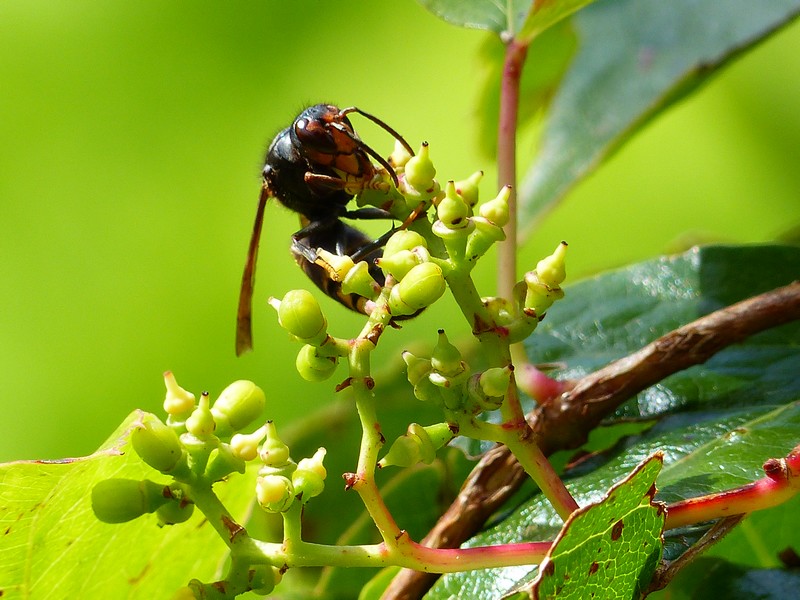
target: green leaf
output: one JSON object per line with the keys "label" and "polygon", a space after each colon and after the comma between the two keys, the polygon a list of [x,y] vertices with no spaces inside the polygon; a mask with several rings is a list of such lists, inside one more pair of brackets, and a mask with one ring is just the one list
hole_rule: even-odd
{"label": "green leaf", "polygon": [[[568,472],[568,488],[581,506],[597,500],[597,496],[654,452],[664,452],[664,466],[657,482],[660,491],[655,499],[670,502],[707,493],[723,491],[763,477],[762,465],[767,458],[784,456],[800,441],[800,322],[763,332],[721,352],[704,364],[674,375],[626,402],[610,420],[660,419],[651,429],[632,435],[622,443]],[[566,297],[548,311],[548,317],[527,342],[527,352],[533,363],[563,363],[565,366],[558,377],[575,378],[617,359],[626,356],[657,337],[716,309],[793,281],[800,271],[800,247],[701,247],[683,255],[646,262],[577,283],[566,289]],[[506,517],[506,519],[469,542],[469,546],[552,539],[560,530],[559,518],[538,492]],[[498,597],[538,574],[536,568],[515,567],[444,576],[427,597],[442,600],[460,589],[475,590],[480,597]],[[783,505],[764,514],[781,515],[764,520],[761,512],[744,521],[752,524],[740,544],[764,548],[761,556],[748,557],[752,564],[776,548],[760,540],[777,538],[773,531],[777,522],[782,530],[795,533],[800,526],[800,515]],[[665,557],[673,560],[704,532],[701,526],[666,533]]]}
{"label": "green leaf", "polygon": [[526,589],[535,598],[583,599],[588,597],[619,598],[637,598],[645,590],[660,560],[662,547],[661,535],[665,519],[663,507],[653,504],[654,482],[661,468],[661,455],[657,453],[638,466],[631,474],[611,488],[604,499],[575,511],[566,522],[554,545],[540,566],[539,577]]}
{"label": "green leaf", "polygon": [[499,1],[483,0],[417,0],[421,5],[440,18],[455,25],[470,28],[490,30],[501,36],[504,40],[514,38],[522,43],[527,43],[552,26],[595,0],[503,0]]}
{"label": "green leaf", "polygon": [[[153,514],[119,526],[100,523],[91,511],[90,498],[93,483],[114,477],[139,478],[168,481],[143,463],[130,447],[128,441],[131,430],[147,414],[137,411],[131,415],[97,452],[85,458],[0,464],[0,528],[4,533],[0,554],[0,588],[4,598],[167,598],[193,576],[213,581],[228,548],[198,512],[182,526],[158,528]],[[254,484],[245,477],[240,477],[227,489],[223,500],[236,517],[244,514],[247,501],[246,487]]]}
{"label": "green leaf", "polygon": [[529,169],[520,188],[520,220],[528,229],[581,179],[589,174],[650,119],[693,90],[731,60],[800,14],[800,2],[796,0],[777,0],[767,3],[754,3],[748,0],[728,0],[713,2],[697,2],[693,0],[616,0],[597,3],[576,14],[572,21],[580,48],[552,104],[536,161]]}
{"label": "green leaf", "polygon": [[498,1],[486,0],[417,0],[423,7],[444,20],[455,25],[470,28],[489,30],[499,35],[512,34],[520,29],[524,24],[532,5],[531,0],[502,0]]}
{"label": "green leaf", "polygon": [[523,42],[530,41],[554,25],[595,0],[536,0],[534,4],[534,8],[529,12],[525,21],[516,37]]}

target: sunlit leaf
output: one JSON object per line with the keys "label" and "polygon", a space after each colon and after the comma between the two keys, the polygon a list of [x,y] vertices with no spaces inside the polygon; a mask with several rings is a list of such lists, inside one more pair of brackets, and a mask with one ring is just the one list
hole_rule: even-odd
{"label": "sunlit leaf", "polygon": [[[4,598],[167,598],[192,577],[204,577],[212,582],[228,548],[197,511],[189,522],[180,526],[158,528],[154,514],[120,525],[100,523],[93,514],[90,503],[91,489],[96,482],[114,477],[168,481],[143,463],[128,445],[128,434],[145,413],[133,413],[97,452],[88,457],[52,462],[17,462],[0,465],[0,527],[5,532],[0,549],[0,587]],[[242,515],[251,494],[245,493],[247,478],[241,477],[229,487],[223,499],[235,515]]]}
{"label": "sunlit leaf", "polygon": [[527,229],[576,183],[591,172],[648,121],[701,84],[746,49],[757,43],[794,18],[800,11],[800,0],[777,0],[767,3],[754,3],[747,0],[728,0],[713,2],[642,0],[615,0],[597,3],[576,14],[573,23],[580,47],[552,105],[537,158],[528,170],[520,189],[521,221]]}
{"label": "sunlit leaf", "polygon": [[537,598],[581,599],[595,597],[627,599],[640,596],[653,574],[661,556],[661,535],[664,522],[664,508],[653,504],[654,483],[661,466],[661,455],[656,454],[637,467],[630,475],[612,487],[607,496],[598,502],[580,509],[570,516],[551,550],[542,563],[539,575],[534,583],[524,588]]}

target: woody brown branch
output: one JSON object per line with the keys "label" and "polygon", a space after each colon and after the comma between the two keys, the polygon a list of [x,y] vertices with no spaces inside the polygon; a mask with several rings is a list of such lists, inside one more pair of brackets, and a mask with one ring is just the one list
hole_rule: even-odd
{"label": "woody brown branch", "polygon": [[[529,417],[529,422],[544,453],[549,455],[558,450],[575,449],[585,443],[589,432],[625,401],[670,375],[706,361],[719,351],[762,331],[800,319],[800,281],[762,294],[711,313],[660,337],[638,351],[576,381],[573,387],[559,397],[537,407]],[[478,532],[489,517],[519,488],[527,476],[514,457],[504,446],[498,446],[483,456],[464,484],[458,496],[421,543],[431,547],[452,548],[458,546]],[[402,570],[383,594],[382,600],[410,600],[421,597],[435,582],[439,575]]]}

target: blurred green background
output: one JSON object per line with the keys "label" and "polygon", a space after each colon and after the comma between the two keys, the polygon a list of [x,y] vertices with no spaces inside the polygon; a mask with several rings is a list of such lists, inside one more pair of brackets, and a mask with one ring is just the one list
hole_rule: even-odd
{"label": "blurred green background", "polygon": [[[0,460],[73,456],[92,452],[134,407],[158,411],[163,397],[162,371],[173,369],[184,388],[216,394],[231,380],[250,377],[268,391],[270,417],[284,423],[305,415],[332,397],[332,384],[306,384],[292,371],[296,347],[278,327],[265,299],[307,283],[288,253],[288,237],[297,227],[296,217],[274,204],[267,208],[256,293],[255,352],[235,359],[233,338],[239,282],[256,205],[262,157],[270,138],[308,104],[323,101],[359,106],[385,119],[415,145],[427,139],[441,179],[460,178],[485,169],[484,198],[496,189],[492,161],[476,147],[477,95],[485,73],[476,56],[486,34],[451,27],[409,0],[372,2],[247,1],[213,2],[5,0],[0,9]],[[569,240],[571,279],[678,248],[686,238],[743,242],[767,241],[800,223],[800,171],[797,167],[800,129],[800,27],[796,23],[741,59],[691,99],[668,111],[570,196],[522,249],[522,266],[531,266],[562,239]],[[438,327],[465,334],[466,326],[453,319],[453,306],[443,301],[405,329],[432,342]],[[332,334],[353,336],[361,320],[326,301]],[[375,364],[397,369],[398,335],[384,335]],[[357,120],[361,135],[385,154],[393,145],[383,132]],[[484,294],[493,292],[493,266],[486,263],[479,276]],[[524,166],[531,148],[522,147]]]}

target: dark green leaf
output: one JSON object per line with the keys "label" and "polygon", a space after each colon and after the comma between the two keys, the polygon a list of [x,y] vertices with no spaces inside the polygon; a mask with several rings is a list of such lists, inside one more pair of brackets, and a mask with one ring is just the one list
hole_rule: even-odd
{"label": "dark green leaf", "polygon": [[714,2],[697,2],[693,0],[615,0],[597,3],[578,13],[572,21],[581,46],[553,103],[536,162],[529,170],[520,189],[521,221],[528,228],[578,181],[587,175],[650,119],[698,86],[733,58],[795,17],[800,11],[800,0],[777,0],[767,3],[754,3],[748,0],[726,0]]}
{"label": "dark green leaf", "polygon": [[[606,453],[603,460],[583,465],[570,473],[569,488],[581,505],[597,500],[599,494],[655,451],[664,451],[664,467],[658,479],[659,499],[667,502],[736,487],[763,476],[761,465],[769,457],[782,457],[800,441],[800,345],[800,324],[794,323],[761,333],[721,352],[705,364],[674,375],[628,402],[616,415],[622,418],[645,416],[661,419],[659,423]],[[529,340],[528,353],[533,362],[559,362],[567,365],[561,376],[577,377],[632,352],[661,335],[714,310],[792,281],[800,270],[800,248],[767,246],[763,247],[712,247],[692,250],[685,255],[651,261],[584,281],[567,288],[566,297],[551,308],[548,317]],[[560,529],[559,518],[541,496],[535,495],[504,521],[471,541],[470,545],[553,539]],[[522,567],[444,576],[428,597],[445,598],[461,589],[477,590],[482,597],[498,597],[517,582],[533,579],[537,571]],[[703,533],[697,527],[667,533],[665,555],[673,560]],[[768,520],[765,530],[757,527],[760,515],[754,515],[747,541],[770,536],[775,523]],[[781,507],[775,509],[790,532],[796,530],[798,518]]]}
{"label": "dark green leaf", "polygon": [[623,480],[613,486],[602,500],[575,511],[566,522],[554,545],[540,566],[540,574],[532,585],[526,587],[533,597],[544,599],[557,598],[566,600],[595,597],[628,599],[639,597],[646,587],[660,560],[662,547],[661,536],[664,523],[664,508],[653,505],[654,483],[662,464],[660,454],[656,454],[645,461]]}

